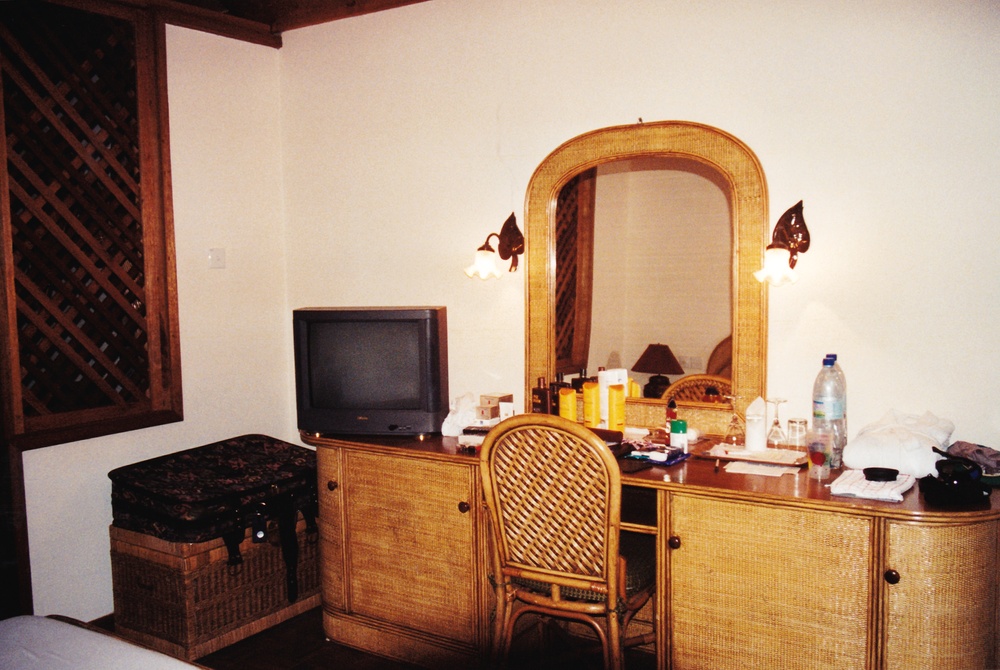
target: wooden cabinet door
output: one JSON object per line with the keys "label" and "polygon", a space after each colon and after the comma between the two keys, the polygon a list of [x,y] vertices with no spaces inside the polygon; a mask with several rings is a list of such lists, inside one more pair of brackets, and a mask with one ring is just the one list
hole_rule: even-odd
{"label": "wooden cabinet door", "polygon": [[670,631],[669,656],[673,670],[778,669],[799,668],[805,670],[865,668],[867,662],[873,520],[867,518],[813,510],[732,501],[675,493],[670,496],[668,549],[669,590],[667,619]]}
{"label": "wooden cabinet door", "polygon": [[352,450],[343,453],[343,465],[348,602],[349,614],[360,615],[472,646],[478,645],[480,583],[484,582],[474,522],[479,509],[476,471],[468,465],[429,460],[392,457]]}
{"label": "wooden cabinet door", "polygon": [[341,450],[327,447],[318,447],[317,452],[317,459],[319,514],[317,521],[319,531],[320,566],[323,602],[325,607],[343,611],[346,607],[345,580],[344,530],[343,517],[344,510],[342,502],[343,488],[341,473]]}
{"label": "wooden cabinet door", "polygon": [[888,670],[939,670],[982,669],[996,667],[998,560],[998,521],[959,525],[939,525],[887,522],[886,553],[882,583],[885,623],[884,667]]}

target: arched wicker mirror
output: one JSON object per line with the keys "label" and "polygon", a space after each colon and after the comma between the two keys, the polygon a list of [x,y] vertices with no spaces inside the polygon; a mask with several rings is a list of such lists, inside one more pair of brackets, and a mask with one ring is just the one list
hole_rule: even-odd
{"label": "arched wicker mirror", "polygon": [[[759,161],[746,145],[727,133],[705,125],[687,122],[666,121],[605,128],[577,136],[557,148],[539,165],[531,179],[526,196],[526,259],[528,275],[526,325],[526,398],[538,377],[552,379],[556,370],[556,220],[559,195],[565,185],[580,174],[605,163],[627,159],[662,158],[692,161],[716,173],[720,183],[727,187],[732,229],[731,262],[732,384],[740,414],[751,400],[764,393],[766,362],[766,287],[755,280],[752,273],[761,267],[769,228],[766,183]],[[732,411],[728,404],[681,402],[677,413],[704,431],[723,434]],[[664,424],[664,400],[629,398],[627,410],[628,425],[655,426]],[[649,291],[665,290],[650,280]]]}

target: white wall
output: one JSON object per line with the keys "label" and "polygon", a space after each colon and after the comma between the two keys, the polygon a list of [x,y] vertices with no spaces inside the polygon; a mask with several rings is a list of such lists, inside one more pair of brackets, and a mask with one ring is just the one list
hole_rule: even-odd
{"label": "white wall", "polygon": [[851,430],[874,421],[890,408],[911,412],[930,410],[956,421],[955,437],[1000,446],[1000,413],[994,400],[1000,367],[990,345],[998,328],[995,214],[1000,208],[996,73],[1000,70],[999,5],[969,0],[804,3],[790,0],[765,3],[563,0],[545,2],[435,0],[400,9],[287,33],[282,55],[289,231],[289,294],[293,303],[444,301],[451,311],[451,391],[522,390],[523,381],[523,275],[485,284],[467,280],[460,271],[487,232],[497,229],[511,208],[523,215],[521,201],[534,168],[559,144],[589,129],[644,120],[679,119],[708,123],[734,134],[756,151],[768,178],[771,222],[801,198],[814,245],[799,263],[800,282],[770,292],[769,393],[789,398],[784,417],[808,414],[812,382],[826,352],[837,352],[848,377]]}
{"label": "white wall", "polygon": [[[168,68],[174,201],[185,421],[83,442],[32,450],[23,454],[34,604],[36,614],[60,613],[88,620],[113,611],[108,532],[111,519],[109,471],[115,467],[239,434],[261,432],[288,439],[296,437],[289,377],[290,317],[286,318],[278,83],[278,51],[168,27]],[[226,269],[208,269],[208,248],[226,248]]]}
{"label": "white wall", "polygon": [[[685,119],[714,125],[745,141],[761,159],[769,183],[772,221],[801,197],[814,246],[801,258],[799,283],[770,292],[769,392],[790,398],[786,416],[807,414],[811,384],[824,352],[837,351],[849,380],[851,429],[876,419],[890,407],[919,413],[928,408],[957,422],[955,437],[1000,446],[1000,412],[994,403],[1000,366],[991,346],[998,329],[995,214],[1000,208],[996,73],[1000,70],[998,5],[974,0],[706,3],[655,0],[550,0],[543,2],[433,0],[403,8],[286,33],[280,52],[175,29],[168,31],[172,137],[186,421],[180,424],[28,453],[25,458],[36,609],[89,618],[112,611],[106,529],[111,517],[106,472],[117,465],[240,432],[293,433],[288,310],[314,304],[444,304],[449,308],[452,393],[510,390],[523,399],[524,273],[489,282],[469,281],[461,271],[478,245],[513,211],[523,220],[523,197],[533,169],[559,144],[586,130],[644,119]],[[207,271],[205,251],[225,245],[229,268]]]}

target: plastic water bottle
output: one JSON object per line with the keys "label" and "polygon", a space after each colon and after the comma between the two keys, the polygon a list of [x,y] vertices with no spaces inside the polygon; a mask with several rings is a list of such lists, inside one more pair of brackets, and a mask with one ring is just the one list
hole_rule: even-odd
{"label": "plastic water bottle", "polygon": [[841,467],[843,450],[847,440],[846,425],[846,380],[842,371],[838,371],[835,357],[827,356],[823,361],[823,366],[816,378],[813,389],[813,429],[827,427],[833,435],[833,451],[830,465],[834,468]]}
{"label": "plastic water bottle", "polygon": [[842,384],[844,395],[843,420],[844,434],[845,443],[846,443],[848,432],[848,414],[846,400],[847,385],[846,384],[846,377],[841,367],[837,361],[838,356],[834,353],[829,353],[824,357],[831,358],[834,362],[834,369]]}

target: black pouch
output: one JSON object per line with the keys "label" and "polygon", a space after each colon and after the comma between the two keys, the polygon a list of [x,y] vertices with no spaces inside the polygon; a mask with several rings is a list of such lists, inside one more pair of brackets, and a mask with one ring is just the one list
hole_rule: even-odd
{"label": "black pouch", "polygon": [[971,507],[988,505],[991,488],[983,482],[982,467],[969,459],[952,455],[935,448],[935,452],[946,457],[935,464],[938,473],[937,478],[929,475],[919,479],[919,489],[928,503],[943,507]]}

